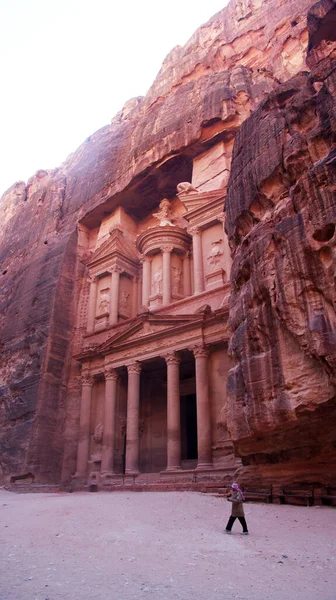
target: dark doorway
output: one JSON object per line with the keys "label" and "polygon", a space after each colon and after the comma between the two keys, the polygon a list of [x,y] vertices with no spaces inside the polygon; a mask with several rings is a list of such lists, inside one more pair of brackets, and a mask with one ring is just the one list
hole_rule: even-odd
{"label": "dark doorway", "polygon": [[190,394],[181,397],[181,455],[182,460],[193,460],[197,459],[197,424],[196,401],[196,394]]}

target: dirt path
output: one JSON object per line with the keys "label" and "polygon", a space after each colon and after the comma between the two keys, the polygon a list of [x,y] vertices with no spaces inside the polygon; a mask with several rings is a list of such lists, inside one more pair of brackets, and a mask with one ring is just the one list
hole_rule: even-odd
{"label": "dirt path", "polygon": [[226,500],[198,493],[125,493],[32,494],[16,495],[0,490],[1,530],[0,559],[0,600],[174,600],[229,600],[238,598],[242,600],[336,600],[336,510],[331,508],[282,506],[259,504],[246,504],[246,516],[250,531],[249,537],[240,535],[241,526],[236,522],[231,535],[223,534],[230,507]]}

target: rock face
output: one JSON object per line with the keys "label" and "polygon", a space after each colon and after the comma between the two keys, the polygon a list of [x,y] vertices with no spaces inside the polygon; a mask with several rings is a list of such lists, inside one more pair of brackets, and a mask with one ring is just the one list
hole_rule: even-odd
{"label": "rock face", "polygon": [[79,363],[72,358],[82,343],[80,299],[92,250],[86,240],[88,230],[95,232],[106,215],[119,205],[136,216],[154,209],[163,197],[175,198],[177,183],[191,181],[201,192],[226,187],[230,170],[233,144],[237,134],[226,203],[227,227],[234,258],[230,318],[232,331],[231,350],[238,365],[230,372],[228,417],[232,438],[246,468],[244,477],[272,477],[257,464],[285,463],[285,469],[309,459],[319,465],[332,455],[332,423],[334,391],[334,274],[335,172],[333,151],[335,140],[335,98],[333,2],[320,2],[309,14],[310,36],[308,62],[312,75],[306,73],[307,16],[311,1],[288,1],[235,0],[198,30],[185,47],[172,50],[146,97],[131,100],[108,125],[90,137],[60,168],[52,172],[40,171],[26,184],[18,182],[3,196],[0,207],[3,228],[0,234],[1,253],[0,468],[5,482],[15,478],[54,483],[73,474],[76,459],[79,413]]}
{"label": "rock face", "polygon": [[310,41],[307,61],[312,73],[301,73],[277,87],[242,126],[236,138],[226,202],[226,224],[233,250],[232,285],[230,305],[231,353],[238,361],[229,378],[229,426],[239,454],[243,457],[242,477],[249,481],[256,478],[295,481],[315,478],[329,483],[335,472],[336,380],[335,364],[336,349],[335,278],[336,158],[335,145],[336,123],[335,84],[336,80],[335,7],[334,2],[325,2],[314,6],[309,15]]}

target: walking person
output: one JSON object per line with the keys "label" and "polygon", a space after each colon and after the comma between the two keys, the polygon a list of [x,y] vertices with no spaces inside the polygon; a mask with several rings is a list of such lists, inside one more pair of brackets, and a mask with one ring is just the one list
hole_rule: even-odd
{"label": "walking person", "polygon": [[243,506],[244,496],[242,491],[236,482],[231,485],[232,491],[231,497],[226,499],[230,502],[232,502],[232,508],[231,515],[226,526],[225,532],[230,534],[234,521],[238,518],[243,528],[242,535],[248,535],[248,530],[245,518],[244,510]]}

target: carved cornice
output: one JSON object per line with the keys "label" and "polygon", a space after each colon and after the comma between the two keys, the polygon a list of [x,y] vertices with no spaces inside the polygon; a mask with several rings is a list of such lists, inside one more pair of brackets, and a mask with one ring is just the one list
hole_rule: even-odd
{"label": "carved cornice", "polygon": [[142,367],[140,363],[136,361],[130,365],[127,366],[127,370],[129,375],[134,373],[136,374],[140,374],[142,369]]}
{"label": "carved cornice", "polygon": [[141,233],[137,239],[137,247],[139,251],[147,256],[151,254],[154,254],[162,250],[163,246],[172,246],[172,249],[176,249],[183,253],[188,250],[191,243],[191,238],[185,229],[177,226],[159,226],[155,227],[151,227]]}

